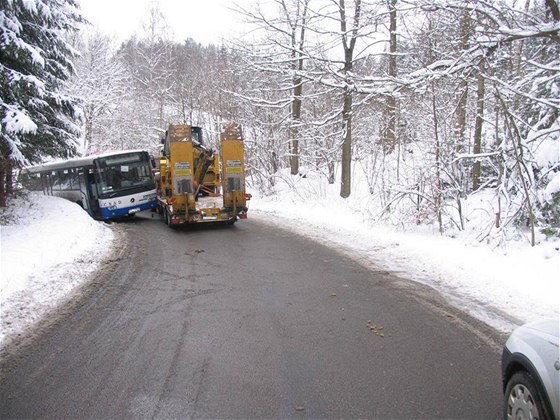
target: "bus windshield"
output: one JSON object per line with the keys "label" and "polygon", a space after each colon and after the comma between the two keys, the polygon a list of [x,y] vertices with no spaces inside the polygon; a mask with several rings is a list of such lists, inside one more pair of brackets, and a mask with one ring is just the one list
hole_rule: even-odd
{"label": "bus windshield", "polygon": [[131,190],[138,191],[142,191],[154,189],[155,185],[152,176],[150,162],[147,154],[143,152],[136,152],[132,153],[124,154],[108,157],[97,158],[95,163],[98,177],[98,187],[100,198],[109,198],[131,193]]}

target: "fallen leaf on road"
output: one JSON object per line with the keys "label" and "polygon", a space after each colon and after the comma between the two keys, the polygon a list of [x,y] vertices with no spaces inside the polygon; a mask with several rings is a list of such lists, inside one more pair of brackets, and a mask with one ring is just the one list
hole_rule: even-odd
{"label": "fallen leaf on road", "polygon": [[368,320],[366,324],[366,327],[376,335],[380,337],[385,337],[384,332],[384,326],[378,325],[373,324],[371,320]]}

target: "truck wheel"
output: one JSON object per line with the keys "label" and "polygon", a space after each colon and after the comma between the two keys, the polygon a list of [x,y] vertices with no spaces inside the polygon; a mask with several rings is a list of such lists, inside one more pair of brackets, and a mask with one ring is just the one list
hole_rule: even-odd
{"label": "truck wheel", "polygon": [[171,222],[172,218],[170,213],[167,211],[165,211],[166,217],[166,222],[169,227],[173,227],[172,223]]}

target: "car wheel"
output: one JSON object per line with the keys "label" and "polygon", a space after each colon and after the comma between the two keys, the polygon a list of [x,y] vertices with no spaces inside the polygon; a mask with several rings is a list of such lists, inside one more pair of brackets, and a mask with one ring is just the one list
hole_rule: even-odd
{"label": "car wheel", "polygon": [[543,399],[537,385],[531,375],[525,371],[519,371],[514,374],[507,383],[504,402],[504,419],[513,420],[542,420],[547,418]]}

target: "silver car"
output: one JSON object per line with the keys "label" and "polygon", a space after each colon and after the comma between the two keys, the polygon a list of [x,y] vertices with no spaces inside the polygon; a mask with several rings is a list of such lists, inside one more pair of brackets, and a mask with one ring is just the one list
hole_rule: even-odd
{"label": "silver car", "polygon": [[502,372],[504,395],[504,419],[560,419],[560,333],[560,319],[553,319],[526,324],[514,330],[508,339],[503,349],[502,360]]}

